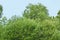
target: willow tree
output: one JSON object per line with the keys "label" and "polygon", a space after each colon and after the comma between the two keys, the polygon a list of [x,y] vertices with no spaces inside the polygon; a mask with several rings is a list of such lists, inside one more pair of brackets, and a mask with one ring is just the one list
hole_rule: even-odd
{"label": "willow tree", "polygon": [[38,19],[43,20],[47,18],[48,18],[48,14],[49,16],[47,8],[43,5],[41,4],[33,5],[35,4],[29,4],[31,5],[27,6],[25,10],[24,9],[24,13],[23,16],[27,18],[34,19]]}

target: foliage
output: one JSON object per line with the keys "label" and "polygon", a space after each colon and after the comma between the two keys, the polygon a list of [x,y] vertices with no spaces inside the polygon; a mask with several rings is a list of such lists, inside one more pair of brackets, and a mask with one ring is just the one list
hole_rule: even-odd
{"label": "foliage", "polygon": [[1,5],[0,6],[0,17],[1,19],[3,9]]}
{"label": "foliage", "polygon": [[4,33],[2,33],[2,39],[5,40],[29,40],[33,38],[31,38],[33,33],[37,26],[36,22],[34,20],[26,19],[20,19],[18,20],[14,20],[16,21],[11,24],[10,22],[6,27],[5,26]]}
{"label": "foliage", "polygon": [[41,4],[36,4],[38,5],[29,4],[31,5],[27,6],[25,10],[24,9],[24,13],[23,16],[27,18],[34,19],[38,19],[43,20],[47,18],[48,18],[48,14],[49,16],[47,8]]}
{"label": "foliage", "polygon": [[[22,17],[13,16],[11,19],[7,20],[7,18],[5,17],[0,18],[0,40],[60,40],[60,17],[59,19],[60,15],[60,11],[59,11],[57,16],[55,17],[51,17],[49,16],[47,8],[43,5],[41,4],[39,4],[35,5],[31,4],[28,6],[27,7],[24,11],[24,13]],[[1,9],[0,10],[1,12],[0,13],[2,13],[2,6],[0,6]]]}
{"label": "foliage", "polygon": [[[15,20],[15,22],[9,22],[6,26],[5,28],[4,26],[4,32],[3,32],[1,37],[2,37],[3,40],[52,40],[53,38],[52,37],[56,36],[53,34],[57,33],[54,31],[58,30],[55,28],[55,25],[53,25],[52,20],[50,23],[49,20],[47,20],[41,23],[37,23],[36,21],[30,19],[24,18],[20,18],[22,19]],[[12,21],[13,21],[13,20],[12,19]],[[47,25],[47,23],[48,23],[48,24]]]}

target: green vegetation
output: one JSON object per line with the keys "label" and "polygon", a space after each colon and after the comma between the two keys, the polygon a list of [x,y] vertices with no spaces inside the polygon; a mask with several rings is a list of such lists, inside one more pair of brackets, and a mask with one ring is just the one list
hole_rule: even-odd
{"label": "green vegetation", "polygon": [[3,9],[1,5],[0,6],[0,19],[2,17],[2,13]]}
{"label": "green vegetation", "polygon": [[24,11],[23,16],[21,17],[14,16],[10,19],[8,21],[6,17],[2,17],[2,13],[3,9],[1,5],[0,6],[0,40],[60,40],[60,11],[56,14],[58,15],[54,17],[50,17],[47,9],[44,5],[40,4],[36,4],[36,5],[31,4],[29,5],[28,5]]}

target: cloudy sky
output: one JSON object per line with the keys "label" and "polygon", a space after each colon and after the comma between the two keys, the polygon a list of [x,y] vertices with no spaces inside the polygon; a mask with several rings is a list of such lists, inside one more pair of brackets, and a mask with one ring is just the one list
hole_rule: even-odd
{"label": "cloudy sky", "polygon": [[41,3],[46,6],[49,12],[50,16],[56,16],[58,11],[59,9],[60,11],[60,0],[0,0],[0,5],[4,6],[3,7],[3,16],[6,16],[8,18],[12,17],[14,15],[21,16],[24,10],[29,3],[35,4],[40,3]]}

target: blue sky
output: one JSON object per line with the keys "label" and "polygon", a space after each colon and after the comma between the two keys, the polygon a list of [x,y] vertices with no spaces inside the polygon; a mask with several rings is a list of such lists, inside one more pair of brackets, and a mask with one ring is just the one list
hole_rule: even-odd
{"label": "blue sky", "polygon": [[24,10],[29,3],[35,4],[40,3],[41,3],[46,6],[49,12],[50,16],[56,16],[58,11],[59,9],[60,11],[60,0],[0,0],[0,3],[3,7],[3,16],[6,16],[8,18],[12,17],[14,15],[21,16]]}

